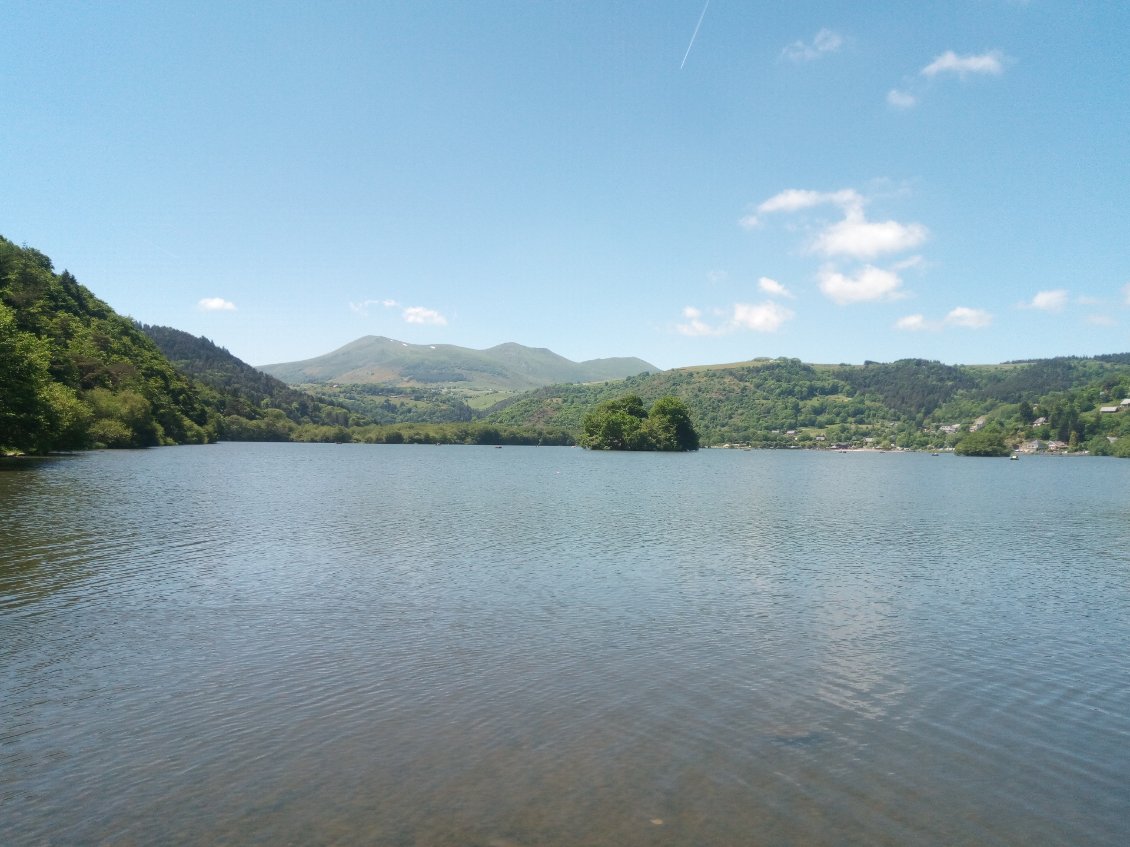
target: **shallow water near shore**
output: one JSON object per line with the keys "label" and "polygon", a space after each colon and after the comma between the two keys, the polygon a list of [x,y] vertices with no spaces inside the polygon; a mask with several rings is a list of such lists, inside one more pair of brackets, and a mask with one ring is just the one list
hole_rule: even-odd
{"label": "shallow water near shore", "polygon": [[1110,459],[964,459],[950,455],[714,450],[682,455],[593,453],[565,448],[222,444],[128,452],[100,452],[20,464],[0,474],[0,841],[12,845],[132,844],[559,845],[1126,844],[1130,832],[1130,462]]}

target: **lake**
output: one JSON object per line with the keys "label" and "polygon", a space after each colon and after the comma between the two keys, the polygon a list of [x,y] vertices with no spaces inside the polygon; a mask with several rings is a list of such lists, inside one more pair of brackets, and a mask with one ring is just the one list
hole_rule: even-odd
{"label": "lake", "polygon": [[563,448],[221,444],[6,462],[0,473],[0,842],[9,845],[797,845],[1125,845],[1130,837],[1130,461],[1096,458],[977,459],[913,454],[706,450],[693,454],[610,454]]}

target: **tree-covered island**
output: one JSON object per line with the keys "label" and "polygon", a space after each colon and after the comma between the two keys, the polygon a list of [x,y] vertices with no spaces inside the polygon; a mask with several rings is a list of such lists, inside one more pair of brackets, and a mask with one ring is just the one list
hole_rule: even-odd
{"label": "tree-covered island", "polygon": [[689,410],[684,402],[672,396],[660,397],[648,411],[639,395],[630,394],[601,403],[584,418],[580,442],[585,448],[603,450],[654,451],[683,452],[699,449],[699,436],[691,420]]}

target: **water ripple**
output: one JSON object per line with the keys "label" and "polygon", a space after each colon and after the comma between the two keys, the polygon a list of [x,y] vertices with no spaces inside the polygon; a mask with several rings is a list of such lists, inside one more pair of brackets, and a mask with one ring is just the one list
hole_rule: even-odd
{"label": "water ripple", "polygon": [[[0,478],[0,717],[0,799],[5,843],[569,845],[576,844],[1121,844],[1129,840],[1130,765],[1123,754],[1130,736],[1130,556],[1130,512],[1109,501],[1130,470],[1117,461],[989,463],[923,457],[713,452],[689,456],[614,456],[564,449],[457,450],[351,445],[220,445],[73,457]],[[1049,522],[1041,492],[1053,489],[1062,515]]]}

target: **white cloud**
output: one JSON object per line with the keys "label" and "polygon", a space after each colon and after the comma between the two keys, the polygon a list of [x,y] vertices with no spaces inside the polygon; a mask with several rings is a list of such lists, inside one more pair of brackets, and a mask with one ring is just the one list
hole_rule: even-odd
{"label": "white cloud", "polygon": [[840,305],[862,302],[896,299],[901,297],[901,279],[896,273],[867,264],[854,276],[847,276],[827,266],[819,272],[819,288],[830,299]]}
{"label": "white cloud", "polygon": [[760,204],[757,210],[761,213],[784,212],[793,212],[821,205],[832,204],[842,207],[846,212],[863,208],[863,198],[853,189],[845,189],[834,192],[823,192],[801,189],[787,189],[782,191]]}
{"label": "white cloud", "polygon": [[865,198],[852,188],[831,192],[824,192],[802,189],[787,189],[762,202],[757,208],[758,213],[797,212],[823,205],[836,205],[843,211],[844,219],[825,227],[815,240],[811,249],[826,256],[846,256],[858,259],[871,259],[881,255],[908,250],[918,246],[928,238],[929,233],[926,227],[917,223],[903,224],[892,220],[877,222],[867,220],[864,213]]}
{"label": "white cloud", "polygon": [[727,281],[730,275],[724,270],[713,270],[707,273],[707,278],[710,283],[715,285],[723,283]]}
{"label": "white cloud", "polygon": [[905,109],[909,109],[913,107],[917,104],[917,100],[916,96],[906,91],[895,89],[891,89],[888,93],[886,99],[888,104],[894,108]]}
{"label": "white cloud", "polygon": [[904,331],[920,331],[934,329],[935,327],[927,322],[922,314],[912,314],[899,319],[895,324],[896,329]]}
{"label": "white cloud", "polygon": [[395,300],[389,299],[368,299],[360,302],[350,302],[349,305],[350,310],[358,314],[367,316],[369,307],[379,305],[385,308],[394,308],[400,304]]}
{"label": "white cloud", "polygon": [[1093,325],[1103,327],[1111,327],[1117,325],[1117,321],[1108,315],[1104,314],[1093,314],[1086,317],[1087,322]]}
{"label": "white cloud", "polygon": [[931,63],[923,68],[920,73],[924,76],[932,78],[940,74],[952,73],[963,79],[970,74],[982,74],[999,75],[1003,72],[1002,54],[998,51],[992,51],[978,55],[959,56],[951,50],[940,55]]}
{"label": "white cloud", "polygon": [[793,298],[794,296],[786,287],[779,282],[771,278],[763,276],[759,278],[758,285],[759,289],[764,293],[773,296]]}
{"label": "white cloud", "polygon": [[1126,305],[1130,305],[1130,283],[1125,284],[1121,290],[1123,294],[1124,298],[1124,302]]}
{"label": "white cloud", "polygon": [[687,322],[676,325],[676,330],[681,334],[689,336],[719,336],[742,330],[761,332],[775,332],[787,321],[794,317],[793,311],[769,300],[759,304],[734,303],[728,311],[714,310],[717,316],[725,319],[714,326],[704,321],[702,311],[694,307],[688,306],[683,309],[683,315]]}
{"label": "white cloud", "polygon": [[811,61],[827,54],[837,52],[843,44],[843,36],[827,28],[823,28],[816,33],[811,43],[799,40],[785,48],[782,52],[783,57],[795,62]]}
{"label": "white cloud", "polygon": [[690,336],[705,336],[717,334],[717,330],[702,320],[702,312],[698,309],[687,305],[683,310],[683,316],[688,319],[687,323],[679,324],[675,327],[680,334]]}
{"label": "white cloud", "polygon": [[198,301],[198,308],[203,311],[235,311],[236,307],[234,303],[219,297],[213,297],[211,298],[204,298]]}
{"label": "white cloud", "polygon": [[753,214],[748,214],[739,219],[738,224],[744,229],[750,230],[755,229],[760,226],[760,222],[757,216]]}
{"label": "white cloud", "polygon": [[985,328],[991,324],[992,317],[987,311],[966,307],[956,307],[947,314],[944,320],[945,325],[974,329]]}
{"label": "white cloud", "polygon": [[901,252],[918,246],[928,238],[928,230],[919,223],[904,224],[891,220],[880,222],[867,221],[860,210],[850,210],[844,220],[828,227],[818,236],[813,245],[814,250],[827,256],[847,256],[859,259],[867,259],[890,253]]}
{"label": "white cloud", "polygon": [[447,325],[447,319],[437,311],[423,307],[416,306],[405,308],[402,315],[405,322],[415,324],[438,325]]}
{"label": "white cloud", "polygon": [[1036,294],[1030,302],[1023,305],[1026,308],[1051,312],[1062,312],[1068,301],[1068,291],[1064,289],[1054,289],[1056,290],[1041,291]]}
{"label": "white cloud", "polygon": [[794,316],[793,312],[777,303],[770,301],[766,301],[760,304],[735,303],[733,307],[733,315],[731,321],[735,328],[747,329],[758,332],[774,332],[779,329],[781,325]]}
{"label": "white cloud", "polygon": [[899,319],[894,325],[895,329],[903,331],[940,331],[950,327],[977,329],[988,327],[991,323],[992,317],[989,313],[983,310],[966,307],[955,307],[940,321],[927,320],[922,314],[912,314]]}

